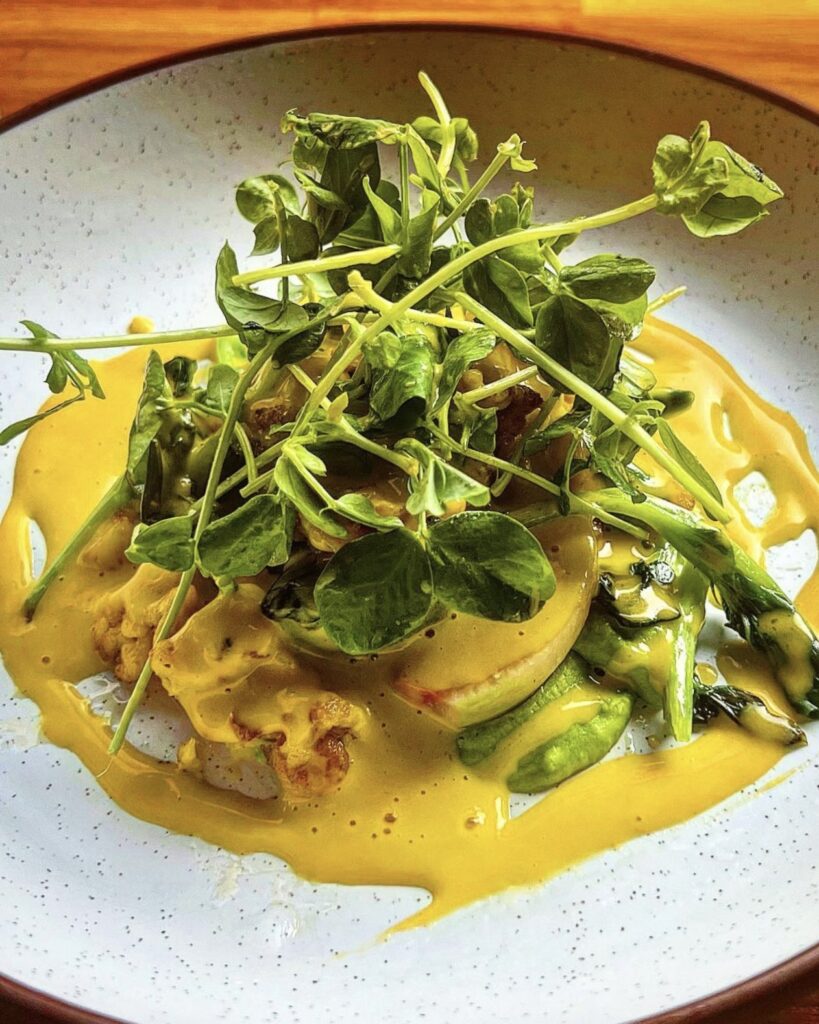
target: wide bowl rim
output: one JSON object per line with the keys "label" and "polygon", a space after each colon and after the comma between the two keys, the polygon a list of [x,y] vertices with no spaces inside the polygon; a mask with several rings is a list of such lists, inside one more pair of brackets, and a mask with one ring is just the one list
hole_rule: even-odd
{"label": "wide bowl rim", "polygon": [[[93,77],[28,105],[0,119],[0,135],[69,103],[147,74],[206,58],[274,44],[353,35],[410,32],[414,33],[445,32],[482,33],[541,40],[602,50],[693,74],[747,93],[803,119],[812,125],[819,126],[819,111],[793,98],[722,70],[649,48],[583,34],[525,27],[501,26],[477,19],[463,22],[441,21],[404,21],[330,25],[257,34],[181,50]],[[657,1014],[634,1019],[629,1024],[693,1024],[756,999],[771,995],[776,990],[807,975],[813,969],[819,968],[819,946],[818,942],[787,960],[726,988]],[[0,994],[27,1008],[71,1024],[123,1024],[123,1019],[96,1012],[17,981],[0,971]]]}

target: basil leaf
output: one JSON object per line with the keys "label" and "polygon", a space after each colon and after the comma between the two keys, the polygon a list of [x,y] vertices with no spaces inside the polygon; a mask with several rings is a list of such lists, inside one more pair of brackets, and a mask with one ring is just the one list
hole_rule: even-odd
{"label": "basil leaf", "polygon": [[343,538],[347,537],[347,532],[321,501],[299,473],[289,457],[281,457],[276,463],[274,471],[274,480],[281,491],[292,503],[305,519],[318,529],[332,537]]}
{"label": "basil leaf", "polygon": [[[587,305],[601,314],[611,330],[616,331],[628,328],[625,332],[625,342],[631,340],[642,328],[648,305],[647,295],[644,294],[628,302],[619,303],[609,302],[605,300],[591,298],[583,300]],[[619,322],[619,326],[613,322],[611,318],[615,318]]]}
{"label": "basil leaf", "polygon": [[73,397],[38,413],[9,425],[0,432],[0,446],[4,446],[16,437],[25,432],[37,423],[77,402],[82,400],[82,394],[78,394]]}
{"label": "basil leaf", "polygon": [[373,370],[390,370],[398,363],[402,348],[402,340],[390,331],[384,331],[365,345],[364,354],[367,363]]}
{"label": "basil leaf", "polygon": [[588,304],[564,293],[550,297],[542,304],[538,313],[535,338],[537,346],[567,369],[596,388],[607,387],[611,384],[622,347],[622,340],[614,340],[602,315]]}
{"label": "basil leaf", "polygon": [[[455,131],[455,149],[457,157],[464,163],[470,163],[477,159],[478,153],[478,137],[466,119],[462,117],[453,117],[450,123]],[[437,156],[440,152],[443,138],[443,132],[440,122],[429,116],[421,116],[412,122],[412,128],[430,147]]]}
{"label": "basil leaf", "polygon": [[335,499],[332,507],[335,512],[353,521],[380,531],[398,528],[403,525],[401,519],[396,516],[385,516],[377,512],[369,498],[362,494],[353,491]]}
{"label": "basil leaf", "polygon": [[381,235],[385,243],[396,244],[401,243],[402,235],[402,222],[400,214],[389,202],[370,187],[369,181],[366,177],[363,182],[363,187],[366,194],[379,222]]}
{"label": "basil leaf", "polygon": [[45,382],[49,389],[54,394],[61,393],[66,387],[68,380],[68,371],[66,361],[62,358],[56,358],[52,354],[51,361],[51,366],[47,375]]}
{"label": "basil leaf", "polygon": [[495,335],[486,328],[477,328],[458,335],[447,347],[443,358],[437,396],[431,412],[436,412],[451,399],[455,393],[460,379],[471,364],[484,358],[495,349],[496,341]]}
{"label": "basil leaf", "polygon": [[710,140],[710,127],[703,121],[690,141],[667,135],[659,144],[653,166],[655,188],[660,212],[681,215],[686,227],[698,237],[734,234],[767,215],[766,207],[784,195],[779,186],[754,165],[723,143]]}
{"label": "basil leaf", "polygon": [[150,563],[172,572],[184,572],[192,567],[194,560],[194,549],[192,537],[194,522],[192,516],[179,516],[160,520],[150,525],[138,524],[134,531],[131,542],[125,553],[128,560],[135,564]]}
{"label": "basil leaf", "polygon": [[[245,218],[254,223],[255,242],[252,255],[268,254],[277,250],[281,244],[281,227],[290,215],[299,220],[299,202],[294,186],[286,179],[277,175],[265,175],[248,179],[240,184],[236,193],[236,202],[239,210]],[[289,259],[301,258],[293,255],[292,251],[288,250]]]}
{"label": "basil leaf", "polygon": [[728,182],[703,205],[697,213],[683,214],[683,221],[692,233],[701,238],[734,234],[768,215],[767,206],[783,196],[783,192],[775,182],[764,174],[762,170],[721,142],[709,141],[704,148],[704,158],[723,160],[728,170]]}
{"label": "basil leaf", "polygon": [[[533,190],[517,184],[510,194],[502,195],[491,201],[485,198],[478,199],[468,208],[464,222],[464,228],[471,243],[477,246],[497,237],[527,228],[530,224],[533,205]],[[534,241],[513,246],[501,251],[500,258],[526,273],[537,273],[544,267],[538,242]]]}
{"label": "basil leaf", "polygon": [[415,439],[405,438],[395,445],[396,450],[405,452],[418,460],[419,466],[418,476],[409,478],[410,495],[406,503],[407,512],[417,516],[423,512],[440,518],[464,503],[479,506],[489,505],[491,497],[488,488],[442,459],[430,449]]}
{"label": "basil leaf", "polygon": [[[89,362],[75,351],[68,349],[48,352],[52,362],[45,381],[52,394],[62,394],[69,382],[78,390],[75,396],[36,414],[11,424],[0,433],[0,447],[27,430],[36,423],[67,407],[77,401],[85,399],[86,393],[90,391],[95,398],[105,399],[105,393],[95,372]],[[43,342],[58,338],[55,334],[37,323],[29,320],[22,320],[21,324],[30,332],[34,341]]]}
{"label": "basil leaf", "polygon": [[253,497],[234,511],[210,524],[203,532],[198,544],[198,557],[200,565],[207,574],[217,579],[256,575],[266,567],[284,564],[290,555],[295,519],[293,506],[278,494],[261,494]]}
{"label": "basil leaf", "polygon": [[575,296],[582,299],[598,299],[614,303],[628,303],[644,295],[656,277],[655,269],[641,259],[612,255],[601,255],[584,260],[573,266],[564,267],[560,272],[560,282],[572,291]]}
{"label": "basil leaf", "polygon": [[244,367],[247,361],[247,350],[238,337],[234,336],[217,337],[216,344],[216,349],[217,359],[220,363],[224,363],[231,366],[236,369]]}
{"label": "basil leaf", "polygon": [[279,249],[281,241],[280,237],[279,220],[278,215],[272,215],[257,223],[254,228],[254,236],[255,240],[251,255],[263,255],[272,253]]}
{"label": "basil leaf", "polygon": [[226,242],[217,258],[215,294],[217,302],[228,324],[239,332],[252,353],[261,348],[270,334],[288,332],[307,322],[307,315],[303,308],[293,303],[285,303],[256,293],[247,288],[232,284],[232,278],[239,272],[235,254]]}
{"label": "basil leaf", "polygon": [[497,255],[491,255],[465,269],[463,276],[464,285],[468,294],[480,302],[512,326],[517,327],[530,327],[533,323],[533,317],[526,280],[517,268]]}
{"label": "basil leaf", "polygon": [[[361,249],[382,245],[386,240],[377,214],[372,204],[368,204],[356,219],[337,235],[333,244],[342,249]],[[395,211],[400,207],[398,188],[391,182],[382,179],[374,190],[376,195]],[[376,268],[383,273],[383,266]],[[343,282],[346,291],[346,275]],[[346,269],[344,275],[350,272]]]}
{"label": "basil leaf", "polygon": [[285,133],[292,131],[303,137],[309,136],[334,149],[358,149],[369,144],[377,143],[394,144],[402,138],[404,131],[403,126],[379,119],[368,119],[352,116],[311,113],[300,117],[294,108],[285,114],[281,122],[281,130]]}
{"label": "basil leaf", "polygon": [[353,150],[329,150],[326,156],[320,184],[341,197],[347,207],[346,212],[327,212],[319,210],[314,220],[322,243],[330,241],[349,224],[356,220],[367,204],[367,199],[363,186],[364,177],[368,178],[371,186],[376,189],[380,180],[380,168],[377,148],[375,143],[362,148]]}
{"label": "basil leaf", "polygon": [[669,215],[696,214],[708,200],[728,183],[728,168],[724,160],[713,156],[704,160],[704,152],[710,136],[710,127],[707,122],[701,122],[690,140],[674,135],[664,136],[658,144],[652,164],[652,171],[655,193],[658,199],[658,211]]}
{"label": "basil leaf", "polygon": [[179,398],[190,391],[197,368],[197,361],[184,356],[177,356],[164,363],[164,371],[174,398]]}
{"label": "basil leaf", "polygon": [[408,278],[420,278],[429,274],[434,230],[440,204],[440,196],[431,190],[424,189],[420,195],[421,211],[409,220],[404,249],[398,258],[399,273]]}
{"label": "basil leaf", "polygon": [[416,130],[411,128],[407,134],[407,141],[412,157],[416,172],[420,178],[424,186],[440,195],[443,190],[443,182],[434,157],[429,146]]}
{"label": "basil leaf", "polygon": [[493,455],[496,448],[497,420],[497,409],[493,407],[485,408],[475,404],[461,407],[460,411],[463,418],[463,432],[461,443],[478,451]]}
{"label": "basil leaf", "polygon": [[[101,399],[105,399],[105,394],[95,372],[88,361],[77,352],[70,350],[65,350],[61,353],[53,353],[52,358],[62,357],[79,375],[81,379],[79,383],[81,390],[90,390],[93,396]],[[75,376],[68,370],[68,376],[76,384]]]}
{"label": "basil leaf", "polygon": [[429,531],[428,546],[436,595],[448,606],[464,613],[494,620],[518,622],[531,618],[555,592],[556,584],[554,573],[537,539],[522,525],[507,515],[487,511],[461,513],[433,525]]}
{"label": "basil leaf", "polygon": [[432,576],[428,556],[414,534],[403,528],[387,533],[372,534],[345,545],[331,558],[315,585],[315,599],[324,629],[333,642],[343,651],[352,655],[369,654],[403,640],[422,626],[430,614],[433,598]]}
{"label": "basil leaf", "polygon": [[30,320],[25,319],[20,321],[20,324],[26,328],[32,335],[32,339],[41,342],[49,340],[57,340],[58,336],[38,323]]}
{"label": "basil leaf", "polygon": [[[272,359],[275,365],[280,366],[300,362],[318,349],[323,341],[326,331],[326,323],[323,321],[292,337],[278,346]],[[319,316],[325,307],[317,303],[304,303],[302,307],[305,313],[311,320]]]}
{"label": "basil leaf", "polygon": [[695,455],[679,438],[665,419],[658,418],[656,426],[661,440],[668,451],[714,499],[722,505],[723,500],[718,487],[713,479]]}
{"label": "basil leaf", "polygon": [[293,262],[314,259],[318,257],[320,249],[320,244],[317,229],[312,222],[295,214],[285,214],[285,249],[288,261]]}
{"label": "basil leaf", "polygon": [[152,350],[149,355],[145,367],[142,391],[138,400],[136,414],[130,430],[126,466],[127,472],[132,475],[136,474],[152,442],[159,432],[162,422],[158,402],[170,400],[171,395],[161,358],[156,351]]}
{"label": "basil leaf", "polygon": [[211,367],[208,376],[206,390],[202,400],[204,404],[223,416],[227,414],[231,398],[239,379],[239,372],[228,364],[218,363]]}
{"label": "basil leaf", "polygon": [[247,179],[237,187],[235,199],[238,210],[251,223],[257,224],[275,214],[280,204],[291,213],[298,214],[301,209],[295,187],[284,177],[272,173]]}
{"label": "basil leaf", "polygon": [[373,368],[369,399],[371,410],[382,423],[396,421],[402,425],[414,423],[425,414],[432,401],[434,386],[436,363],[432,349],[427,338],[419,335],[405,335],[399,339],[389,332],[385,332],[365,349],[365,357],[369,365]]}
{"label": "basil leaf", "polygon": [[313,199],[315,204],[327,210],[346,213],[350,210],[347,202],[335,192],[324,187],[303,171],[296,170],[295,174],[298,181],[307,196]]}

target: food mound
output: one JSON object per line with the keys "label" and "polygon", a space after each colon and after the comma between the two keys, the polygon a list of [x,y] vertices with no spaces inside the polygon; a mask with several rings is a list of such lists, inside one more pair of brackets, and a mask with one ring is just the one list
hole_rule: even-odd
{"label": "food mound", "polygon": [[[517,180],[501,191],[502,173],[523,178],[536,169],[516,134],[500,144],[482,174],[471,173],[479,142],[466,119],[451,116],[433,84],[421,76],[436,113],[408,124],[322,113],[284,115],[283,130],[293,134],[291,177],[265,173],[239,184],[235,201],[255,233],[254,257],[276,257],[243,272],[227,243],[217,258],[215,296],[225,324],[110,341],[149,350],[119,477],[27,594],[26,614],[36,618],[41,599],[73,564],[116,580],[89,609],[96,654],[130,694],[109,748],[116,755],[152,680],[183,710],[191,731],[178,756],[181,769],[195,773],[216,749],[271,775],[289,804],[335,794],[354,770],[356,745],[374,727],[360,681],[384,688],[451,734],[451,756],[470,768],[497,756],[516,736],[564,708],[562,724],[533,736],[502,771],[511,792],[540,793],[601,760],[617,744],[636,712],[660,715],[669,735],[685,744],[696,726],[727,718],[757,737],[787,746],[805,741],[795,716],[819,710],[819,643],[788,595],[724,530],[732,515],[705,463],[710,453],[690,450],[674,428],[696,396],[656,376],[635,345],[648,315],[678,295],[679,289],[648,301],[656,270],[640,257],[604,254],[573,260],[572,247],[588,233],[645,213],[679,221],[698,238],[735,234],[762,218],[782,192],[763,172],[699,126],[690,140],[670,134],[657,144],[648,195],[604,213],[556,222],[536,218],[534,190]],[[743,687],[708,679],[697,668],[697,647],[709,600],[722,608],[727,625],[763,657],[794,710],[786,715]],[[97,371],[80,353],[89,343],[64,341],[27,320],[32,339],[18,347],[51,356],[48,387],[63,398],[2,433],[3,444],[68,404],[105,397]]]}

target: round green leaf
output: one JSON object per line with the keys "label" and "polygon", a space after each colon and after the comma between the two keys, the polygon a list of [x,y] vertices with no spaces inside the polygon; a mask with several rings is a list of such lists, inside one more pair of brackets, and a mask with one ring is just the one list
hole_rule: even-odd
{"label": "round green leaf", "polygon": [[344,546],[333,556],[316,583],[315,597],[324,630],[342,651],[354,655],[372,653],[402,640],[424,624],[432,606],[432,575],[428,557],[415,535],[406,529],[398,529],[388,533],[372,534]]}
{"label": "round green leaf", "polygon": [[429,552],[432,563],[436,596],[449,606],[465,613],[493,620],[519,622],[533,617],[555,590],[556,584],[554,573],[537,539],[519,522],[500,512],[463,512],[433,525],[429,534]]}

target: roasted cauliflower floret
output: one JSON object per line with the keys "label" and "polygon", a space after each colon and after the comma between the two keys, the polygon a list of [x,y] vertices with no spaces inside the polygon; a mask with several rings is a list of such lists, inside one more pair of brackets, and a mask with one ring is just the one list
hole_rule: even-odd
{"label": "roasted cauliflower floret", "polygon": [[[128,685],[135,682],[152,648],[155,631],[170,605],[179,578],[177,574],[168,572],[152,565],[145,564],[140,566],[129,581],[106,595],[97,602],[92,630],[93,642],[101,658],[112,667],[117,678]],[[194,585],[188,592],[177,622],[182,623],[202,605],[203,600],[199,589]]]}
{"label": "roasted cauliflower floret", "polygon": [[252,583],[242,583],[232,592],[221,595],[191,617],[174,636],[155,645],[152,664],[165,689],[182,705],[199,737],[212,743],[225,744],[250,754],[260,750],[276,773],[285,797],[294,800],[317,796],[341,785],[351,762],[346,744],[364,731],[368,716],[362,707],[322,687],[320,677],[288,647],[279,626],[263,616],[260,607],[263,591]]}
{"label": "roasted cauliflower floret", "polygon": [[350,758],[346,742],[359,734],[365,720],[364,712],[351,702],[333,692],[323,691],[283,690],[277,696],[281,709],[281,729],[263,749],[268,761],[276,772],[284,794],[293,801],[321,795],[341,785],[349,768]]}

